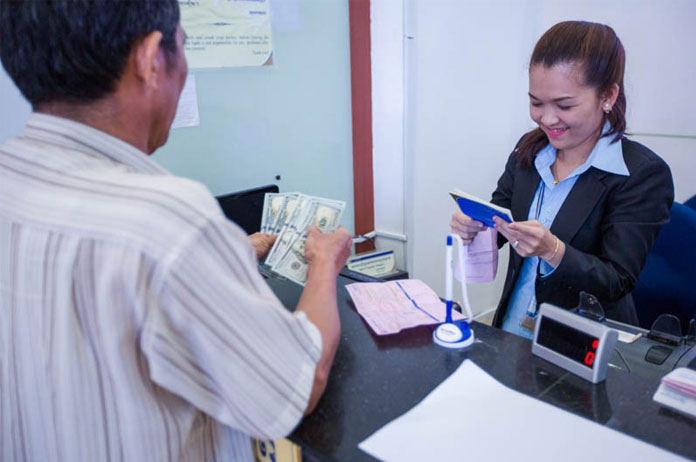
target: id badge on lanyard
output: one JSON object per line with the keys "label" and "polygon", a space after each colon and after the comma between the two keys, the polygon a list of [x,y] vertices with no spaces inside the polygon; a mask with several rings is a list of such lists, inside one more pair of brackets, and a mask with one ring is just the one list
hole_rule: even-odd
{"label": "id badge on lanyard", "polygon": [[[530,303],[524,318],[520,324],[520,326],[533,332],[535,328],[536,319],[538,312],[538,305],[534,296]],[[538,200],[535,215],[535,221],[539,218],[545,191],[545,185],[542,179],[541,186]]]}

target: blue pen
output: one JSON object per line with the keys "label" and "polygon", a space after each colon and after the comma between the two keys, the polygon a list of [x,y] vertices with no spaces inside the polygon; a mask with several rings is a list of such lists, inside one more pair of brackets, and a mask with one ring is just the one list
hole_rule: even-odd
{"label": "blue pen", "polygon": [[452,323],[452,301],[453,297],[452,292],[453,290],[452,285],[453,273],[452,275],[453,267],[453,240],[452,235],[447,235],[446,258],[446,270],[445,274],[446,286],[445,290],[446,304],[446,316],[445,323]]}

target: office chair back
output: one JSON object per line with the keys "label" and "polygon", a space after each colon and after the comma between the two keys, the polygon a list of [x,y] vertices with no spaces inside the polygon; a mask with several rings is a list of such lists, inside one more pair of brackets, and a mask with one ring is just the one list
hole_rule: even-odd
{"label": "office chair back", "polygon": [[633,295],[640,326],[649,329],[656,318],[663,313],[672,314],[680,318],[682,333],[686,333],[690,319],[696,316],[696,210],[675,202],[670,211],[670,222],[662,228],[647,259],[646,265],[640,274]]}
{"label": "office chair back", "polygon": [[696,195],[686,201],[684,204],[692,209],[696,210]]}

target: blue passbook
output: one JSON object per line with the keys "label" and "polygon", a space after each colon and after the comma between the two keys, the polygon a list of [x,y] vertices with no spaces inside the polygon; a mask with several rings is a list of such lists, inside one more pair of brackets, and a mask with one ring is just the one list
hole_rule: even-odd
{"label": "blue passbook", "polygon": [[497,216],[510,223],[513,221],[512,216],[509,210],[458,190],[453,190],[450,194],[464,214],[475,220],[479,221],[489,227],[494,227],[493,217]]}

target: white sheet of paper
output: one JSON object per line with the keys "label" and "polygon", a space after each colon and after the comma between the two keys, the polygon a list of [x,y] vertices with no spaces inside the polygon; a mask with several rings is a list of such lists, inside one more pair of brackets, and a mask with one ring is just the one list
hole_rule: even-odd
{"label": "white sheet of paper", "polygon": [[171,127],[172,129],[186,127],[199,126],[200,124],[196,82],[194,74],[189,73],[179,99],[177,111]]}
{"label": "white sheet of paper", "polygon": [[377,458],[387,461],[410,462],[456,460],[486,461],[519,460],[582,462],[597,460],[623,460],[688,461],[686,459],[508,388],[494,379],[470,360],[465,360],[457,370],[410,411],[386,425],[359,444],[359,448]]}

